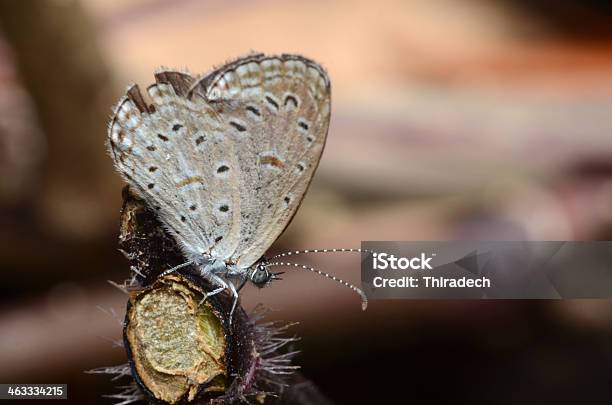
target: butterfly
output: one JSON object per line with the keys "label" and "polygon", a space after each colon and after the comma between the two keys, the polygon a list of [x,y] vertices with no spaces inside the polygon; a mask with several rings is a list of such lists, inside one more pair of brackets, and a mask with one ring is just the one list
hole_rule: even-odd
{"label": "butterfly", "polygon": [[[263,54],[253,54],[226,64],[199,78],[181,71],[161,70],[155,74],[155,82],[142,93],[138,85],[131,85],[116,107],[108,129],[108,147],[117,169],[130,186],[155,212],[159,220],[178,243],[187,261],[163,274],[192,265],[215,287],[204,298],[228,289],[234,297],[234,310],[238,297],[238,292],[247,280],[259,287],[265,286],[282,274],[269,271],[272,266],[290,265],[316,272],[348,286],[365,298],[360,289],[318,270],[292,263],[271,262],[263,255],[290,223],[306,193],[324,150],[331,114],[331,86],[327,73],[318,63],[298,55],[267,56]],[[330,249],[322,251],[359,251],[359,249]],[[234,279],[242,281],[237,289]],[[313,252],[299,251],[293,254]]]}

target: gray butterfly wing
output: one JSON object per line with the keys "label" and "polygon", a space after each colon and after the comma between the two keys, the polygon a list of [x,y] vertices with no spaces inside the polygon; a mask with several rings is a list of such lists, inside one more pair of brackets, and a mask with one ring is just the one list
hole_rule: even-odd
{"label": "gray butterfly wing", "polygon": [[160,220],[176,239],[188,258],[196,259],[206,255],[226,260],[236,251],[240,230],[240,179],[234,142],[228,137],[226,123],[201,95],[195,94],[189,99],[185,97],[194,79],[187,74],[167,71],[156,74],[157,83],[148,88],[147,93],[153,104],[147,105],[137,86],[132,86],[119,104],[109,127],[109,148],[118,170],[129,183],[157,213]]}
{"label": "gray butterfly wing", "polygon": [[254,55],[226,65],[202,79],[195,85],[193,91],[205,95],[210,104],[227,123],[228,133],[235,140],[234,145],[240,169],[240,238],[230,258],[240,268],[247,268],[260,259],[273,242],[280,236],[298,209],[319,162],[325,144],[330,116],[330,83],[324,69],[314,62],[300,56],[288,55],[274,56]]}

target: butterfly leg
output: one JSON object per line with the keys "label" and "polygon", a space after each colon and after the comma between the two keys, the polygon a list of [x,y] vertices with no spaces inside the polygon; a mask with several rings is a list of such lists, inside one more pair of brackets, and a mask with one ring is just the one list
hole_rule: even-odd
{"label": "butterfly leg", "polygon": [[229,288],[232,294],[233,298],[232,308],[231,309],[229,319],[229,325],[231,326],[232,321],[233,313],[237,305],[238,300],[239,298],[238,293],[234,285],[231,281],[228,281]]}
{"label": "butterfly leg", "polygon": [[207,277],[211,283],[215,284],[219,287],[212,291],[205,293],[204,296],[200,302],[201,305],[208,297],[215,295],[228,288],[228,286],[226,282],[220,277],[214,274],[208,274]]}
{"label": "butterfly leg", "polygon": [[186,262],[181,264],[167,270],[161,273],[159,277],[163,277],[169,274],[174,272],[179,269],[186,267],[194,263],[192,262],[194,261],[188,261]]}

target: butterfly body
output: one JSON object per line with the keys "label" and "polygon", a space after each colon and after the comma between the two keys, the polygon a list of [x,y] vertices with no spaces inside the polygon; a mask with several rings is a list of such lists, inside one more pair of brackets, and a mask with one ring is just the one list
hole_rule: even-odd
{"label": "butterfly body", "polygon": [[267,56],[258,53],[227,64],[199,79],[182,72],[163,70],[154,75],[157,82],[148,87],[144,96],[137,85],[131,86],[116,108],[108,133],[109,149],[117,169],[132,187],[156,213],[162,224],[175,238],[189,264],[197,266],[199,273],[221,289],[228,289],[237,297],[231,278],[249,279],[261,287],[275,277],[265,268],[263,255],[288,225],[300,204],[318,165],[326,140],[331,108],[330,85],[326,72],[317,63],[297,55]]}
{"label": "butterfly body", "polygon": [[[206,277],[209,275],[217,275],[222,276],[227,279],[236,278],[249,279],[255,285],[261,288],[267,285],[274,277],[275,273],[268,271],[266,267],[268,260],[264,257],[248,268],[239,268],[233,263],[228,263],[219,259],[213,259],[203,256],[197,260],[186,262],[196,266],[200,275]],[[169,269],[166,273],[171,271],[173,269]]]}

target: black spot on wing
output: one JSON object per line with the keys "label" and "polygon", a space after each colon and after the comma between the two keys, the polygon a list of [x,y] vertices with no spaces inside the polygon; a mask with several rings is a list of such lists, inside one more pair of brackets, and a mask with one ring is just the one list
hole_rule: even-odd
{"label": "black spot on wing", "polygon": [[298,102],[296,97],[290,94],[286,96],[284,102],[284,106],[287,107],[288,103],[293,103],[294,107],[297,108],[298,106]]}
{"label": "black spot on wing", "polygon": [[247,106],[246,109],[252,113],[257,116],[261,116],[261,113],[256,107],[252,106]]}
{"label": "black spot on wing", "polygon": [[246,131],[246,127],[236,122],[232,121],[231,121],[228,123],[240,132],[242,132]]}
{"label": "black spot on wing", "polygon": [[279,105],[278,104],[273,98],[269,96],[265,96],[266,101],[271,105],[277,110],[279,109]]}

